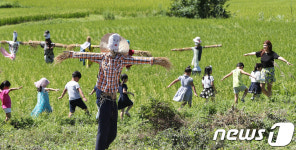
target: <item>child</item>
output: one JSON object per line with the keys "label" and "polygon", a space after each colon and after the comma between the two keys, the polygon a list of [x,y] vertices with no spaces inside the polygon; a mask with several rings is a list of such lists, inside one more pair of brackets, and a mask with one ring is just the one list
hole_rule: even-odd
{"label": "child", "polygon": [[81,73],[79,71],[75,71],[72,75],[72,80],[67,83],[64,90],[62,94],[58,99],[62,99],[66,92],[68,91],[69,98],[69,102],[70,108],[69,117],[70,117],[74,114],[76,106],[80,107],[82,109],[89,115],[89,112],[86,105],[85,104],[82,100],[80,96],[80,94],[85,102],[87,101],[87,100],[84,95],[78,83],[81,77]]}
{"label": "child", "polygon": [[132,108],[133,104],[133,102],[129,99],[128,94],[131,94],[133,96],[135,95],[131,92],[127,92],[128,87],[127,87],[126,83],[128,80],[128,75],[124,74],[122,74],[120,78],[121,80],[120,85],[118,89],[118,91],[120,94],[120,96],[118,100],[118,109],[121,110],[120,116],[122,121],[123,119],[123,118],[125,107],[127,107],[127,111],[126,109],[125,113],[129,118],[130,116],[130,115],[128,111]]}
{"label": "child", "polygon": [[45,111],[50,113],[51,111],[52,113],[52,109],[50,105],[49,100],[48,91],[59,91],[59,89],[47,88],[46,87],[50,82],[45,78],[41,78],[40,80],[34,83],[36,88],[37,88],[38,93],[37,96],[37,104],[31,114],[31,116],[36,116],[36,117],[41,113]]}
{"label": "child", "polygon": [[251,84],[249,88],[249,93],[253,93],[253,97],[252,95],[251,100],[255,99],[253,98],[257,96],[258,97],[260,97],[260,95],[262,91],[260,85],[261,78],[260,75],[261,77],[262,64],[260,63],[256,63],[255,68],[254,66],[254,71],[251,72],[251,75],[257,78],[254,78],[256,79],[250,77],[251,81]]}
{"label": "child", "polygon": [[206,101],[208,101],[208,98],[211,97],[212,101],[214,101],[215,93],[217,93],[216,89],[214,85],[214,80],[213,76],[210,76],[211,73],[212,75],[212,66],[207,66],[205,69],[204,77],[202,79],[202,85],[204,89],[203,90],[200,95],[200,97],[205,98],[206,98]]}
{"label": "child", "polygon": [[185,72],[183,76],[180,76],[171,83],[170,84],[167,88],[171,87],[174,84],[179,81],[181,81],[181,86],[178,90],[173,99],[174,100],[179,102],[184,101],[179,109],[180,111],[182,107],[186,105],[187,101],[190,108],[191,107],[192,101],[192,87],[195,95],[196,96],[198,96],[196,92],[196,91],[195,87],[193,83],[193,79],[190,77],[192,70],[189,65],[185,70]]}
{"label": "child", "polygon": [[5,80],[7,81],[2,82],[0,86],[0,98],[2,102],[2,107],[4,110],[6,114],[6,118],[5,121],[8,121],[11,117],[11,99],[9,95],[9,92],[14,90],[18,90],[22,88],[22,86],[21,86],[18,88],[10,88],[11,85],[9,81]]}
{"label": "child", "polygon": [[[98,110],[96,117],[96,121],[97,120],[99,119],[100,109],[100,104],[101,106],[100,101],[100,96],[102,92],[101,90],[97,88],[97,85],[95,85],[92,91],[90,91],[92,92],[88,94],[91,95],[95,92],[96,92],[96,102]],[[98,80],[98,76],[97,74],[97,78]]]}
{"label": "child", "polygon": [[240,62],[239,64],[238,62],[236,69],[235,69],[221,79],[222,82],[225,78],[226,78],[232,75],[233,75],[233,86],[235,97],[235,102],[237,105],[238,101],[238,96],[239,92],[244,91],[244,93],[241,99],[242,102],[246,102],[244,100],[244,98],[248,92],[248,88],[242,83],[241,75],[244,74],[252,77],[255,78],[254,76],[250,75],[250,74],[243,71],[244,65],[244,64]]}

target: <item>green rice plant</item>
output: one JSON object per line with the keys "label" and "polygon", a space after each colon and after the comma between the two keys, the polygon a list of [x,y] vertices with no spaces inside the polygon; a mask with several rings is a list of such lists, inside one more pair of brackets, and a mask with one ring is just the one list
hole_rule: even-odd
{"label": "green rice plant", "polygon": [[[174,95],[180,86],[180,82],[168,89],[166,88],[170,82],[183,75],[185,67],[191,64],[192,56],[192,51],[174,52],[169,49],[194,46],[192,39],[197,36],[202,37],[202,45],[223,44],[221,48],[204,49],[200,66],[202,70],[209,65],[213,66],[214,83],[218,91],[215,102],[207,102],[199,97],[193,97],[192,108],[185,107],[180,113],[186,124],[180,133],[176,133],[175,139],[181,141],[176,147],[185,147],[186,143],[190,143],[187,149],[199,149],[198,145],[190,144],[199,139],[202,147],[210,148],[216,146],[212,141],[206,142],[206,138],[211,140],[213,129],[200,130],[211,123],[208,111],[202,109],[211,107],[212,116],[219,115],[224,116],[233,104],[234,98],[231,77],[222,82],[221,78],[235,68],[237,62],[244,62],[245,66],[244,71],[251,73],[256,62],[260,62],[260,58],[243,56],[244,53],[261,50],[263,41],[269,39],[273,44],[274,51],[295,65],[294,59],[295,53],[293,49],[296,45],[293,41],[295,33],[295,24],[290,20],[286,21],[286,4],[279,5],[279,1],[260,1],[259,4],[265,4],[270,7],[259,8],[251,1],[234,0],[230,6],[233,11],[238,13],[235,17],[227,19],[189,19],[161,16],[141,16],[133,17],[129,15],[138,11],[146,13],[154,10],[156,4],[148,6],[148,2],[142,2],[148,7],[132,8],[136,6],[124,8],[125,4],[118,10],[126,11],[124,18],[119,17],[114,20],[104,20],[102,16],[92,14],[87,17],[64,19],[49,19],[12,25],[6,25],[0,26],[0,40],[12,40],[12,33],[15,29],[18,33],[18,41],[24,41],[35,40],[40,41],[44,40],[43,34],[45,30],[50,30],[52,42],[68,44],[83,43],[88,35],[92,37],[92,44],[99,44],[102,36],[107,33],[116,32],[131,41],[131,49],[151,51],[153,57],[168,57],[174,66],[170,72],[159,66],[151,65],[133,65],[130,71],[121,70],[129,75],[128,88],[136,95],[130,98],[134,101],[134,106],[130,112],[133,117],[118,123],[118,136],[112,144],[109,149],[158,149],[172,149],[172,141],[169,141],[175,132],[158,132],[151,134],[154,126],[148,124],[146,119],[141,120],[139,114],[141,106],[149,106],[152,97],[165,104],[166,108],[175,111],[181,104],[172,100]],[[94,149],[98,125],[94,122],[97,109],[95,103],[96,99],[94,95],[88,95],[96,83],[96,76],[100,67],[95,62],[91,68],[85,68],[78,59],[70,59],[58,65],[46,64],[43,57],[44,50],[38,46],[34,48],[21,45],[14,61],[0,55],[0,81],[9,80],[13,87],[24,86],[21,90],[11,92],[10,96],[12,100],[12,120],[21,120],[21,118],[30,118],[30,114],[37,102],[37,93],[34,83],[44,76],[51,82],[47,87],[60,88],[59,92],[49,92],[50,103],[53,108],[53,112],[49,114],[43,114],[33,120],[35,124],[27,128],[16,128],[8,123],[0,125],[0,149],[31,149],[35,148],[52,149]],[[252,121],[249,126],[257,127],[264,123],[264,128],[268,128],[276,122],[284,118],[290,122],[295,123],[295,107],[296,99],[294,95],[295,91],[295,68],[280,61],[276,60],[280,68],[275,67],[276,81],[273,85],[274,102],[269,101],[263,94],[260,99],[253,101],[249,100],[252,95],[247,95],[244,103],[238,103],[237,108],[244,109],[247,117],[257,114],[264,116],[266,109],[281,119],[271,119]],[[66,95],[62,100],[57,100],[66,83],[71,80],[71,73],[78,69],[83,75],[79,83],[88,100],[87,105],[92,116],[91,118],[86,117],[83,111],[78,108],[74,116],[75,124],[72,125],[67,116],[69,112],[69,103]],[[259,148],[270,149],[269,145],[264,141],[238,142],[226,141],[223,145],[225,149],[254,149]],[[28,13],[24,13],[28,8],[17,8],[16,13],[11,15],[10,19],[20,16],[24,18],[28,16],[47,15],[38,13],[42,4],[35,2]],[[58,12],[53,14],[66,14],[79,4],[78,0],[76,5],[65,2],[64,10],[58,10],[54,4],[50,10]],[[202,90],[201,79],[204,74],[192,76],[198,95]],[[247,86],[251,85],[249,77],[243,77],[243,83]],[[66,49],[55,48],[53,52],[57,55]],[[258,12],[264,12],[264,20],[258,20]],[[278,15],[285,16],[284,19],[267,20]],[[20,1],[21,6],[28,6],[32,4],[27,1]],[[295,149],[295,141],[284,148]],[[5,113],[1,110],[0,120],[5,120]],[[286,110],[286,113],[276,114],[275,110]],[[116,15],[116,10],[105,8]],[[104,7],[100,5],[96,13],[103,13],[99,9]],[[1,9],[0,13],[4,16],[8,14]],[[7,50],[9,45],[2,45]],[[275,7],[274,11],[268,10]],[[282,71],[286,76],[281,76]],[[192,140],[187,139],[192,136]],[[78,47],[75,51],[79,51]]]}

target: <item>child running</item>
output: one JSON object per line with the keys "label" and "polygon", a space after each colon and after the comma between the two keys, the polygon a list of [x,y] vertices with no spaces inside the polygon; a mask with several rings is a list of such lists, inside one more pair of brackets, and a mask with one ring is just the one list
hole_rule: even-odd
{"label": "child running", "polygon": [[240,62],[240,63],[237,64],[236,69],[235,69],[221,79],[222,82],[225,78],[226,78],[232,75],[233,75],[233,86],[235,97],[235,102],[237,105],[238,101],[238,96],[239,92],[244,91],[244,93],[241,99],[242,102],[246,102],[244,100],[244,98],[248,92],[248,88],[242,83],[241,75],[244,74],[252,77],[255,78],[255,77],[246,72],[243,71],[244,65],[244,64]]}
{"label": "child running", "polygon": [[[90,95],[92,95],[95,91],[96,93],[96,102],[98,110],[96,117],[96,121],[97,120],[99,119],[100,109],[101,101],[100,103],[100,98],[102,91],[96,87],[98,86],[96,84],[93,89],[89,94]],[[99,76],[97,74],[97,80]]]}
{"label": "child running", "polygon": [[170,84],[167,88],[171,87],[174,84],[179,81],[181,81],[181,86],[178,90],[173,99],[175,101],[181,102],[184,101],[181,105],[181,107],[177,110],[179,110],[188,103],[189,107],[191,107],[192,103],[192,88],[196,97],[197,96],[198,96],[196,92],[195,85],[194,87],[193,79],[190,77],[192,70],[190,66],[188,66],[185,70],[185,72],[183,76],[180,76],[171,83]]}
{"label": "child running", "polygon": [[252,95],[251,100],[254,100],[254,98],[259,97],[260,97],[260,95],[262,92],[260,85],[260,81],[262,81],[261,76],[261,72],[263,65],[260,63],[256,63],[255,68],[254,66],[254,71],[251,72],[251,75],[257,78],[254,78],[256,79],[250,77],[251,81],[251,84],[249,88],[249,93],[253,93],[253,97]]}
{"label": "child running", "polygon": [[[120,83],[120,87],[119,85],[118,91],[120,94],[120,96],[118,100],[118,109],[121,110],[120,116],[122,121],[123,119],[124,114],[128,116],[129,118],[130,116],[130,115],[128,111],[132,108],[133,104],[133,102],[129,99],[128,94],[131,94],[133,96],[135,95],[131,92],[128,92],[127,90],[128,88],[126,84],[126,83],[128,80],[128,75],[126,74],[122,74],[120,78],[121,82]],[[126,106],[127,108],[125,112],[125,110]]]}
{"label": "child running", "polygon": [[9,95],[10,90],[11,91],[18,90],[22,88],[22,86],[21,86],[17,88],[10,88],[11,85],[9,81],[5,80],[7,81],[2,82],[0,86],[0,98],[2,102],[2,107],[4,110],[6,114],[6,118],[5,121],[7,122],[11,117],[11,99]]}
{"label": "child running", "polygon": [[205,72],[203,77],[202,80],[203,91],[201,92],[200,97],[205,98],[206,98],[206,101],[208,101],[208,98],[211,97],[211,100],[214,101],[215,95],[215,93],[217,93],[216,89],[214,85],[214,79],[212,75],[211,77],[212,71],[212,66],[208,66],[205,68]]}
{"label": "child running", "polygon": [[[87,101],[87,100],[84,95],[78,83],[81,77],[81,73],[79,71],[75,71],[72,75],[72,80],[67,83],[64,89],[62,95],[57,99],[62,99],[66,92],[68,91],[69,99],[69,104],[70,108],[69,117],[70,117],[74,114],[76,107],[77,106],[84,110],[86,113],[87,114],[89,115],[89,112],[86,105],[85,104],[82,100],[81,98],[82,97],[85,102]],[[81,94],[81,97],[80,96]]]}
{"label": "child running", "polygon": [[45,78],[41,78],[40,80],[34,83],[36,88],[37,88],[38,93],[37,96],[37,103],[35,107],[31,113],[31,116],[33,116],[37,117],[40,113],[44,112],[44,111],[49,113],[52,112],[52,109],[49,102],[49,97],[48,92],[51,91],[59,91],[59,89],[47,88],[46,88],[47,86],[50,82]]}

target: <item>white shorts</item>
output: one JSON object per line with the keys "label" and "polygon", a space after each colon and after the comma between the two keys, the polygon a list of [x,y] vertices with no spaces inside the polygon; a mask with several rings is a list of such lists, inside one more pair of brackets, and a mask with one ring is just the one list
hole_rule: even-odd
{"label": "white shorts", "polygon": [[6,108],[4,109],[5,113],[11,113],[11,108]]}

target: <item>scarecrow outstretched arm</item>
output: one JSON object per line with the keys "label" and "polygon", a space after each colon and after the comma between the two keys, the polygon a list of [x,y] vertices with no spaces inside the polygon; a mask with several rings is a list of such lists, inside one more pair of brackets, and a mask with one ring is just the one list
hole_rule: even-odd
{"label": "scarecrow outstretched arm", "polygon": [[60,63],[65,60],[71,58],[76,58],[89,59],[89,60],[94,62],[98,62],[103,59],[104,54],[100,53],[96,53],[82,52],[66,51],[62,52],[64,53],[58,55],[55,59],[56,62],[59,63]]}
{"label": "scarecrow outstretched arm", "polygon": [[149,51],[135,50],[134,51],[134,55],[139,56],[152,57],[151,53]]}
{"label": "scarecrow outstretched arm", "polygon": [[0,44],[8,44],[8,42],[4,40],[2,41],[0,41]]}
{"label": "scarecrow outstretched arm", "polygon": [[127,57],[125,58],[123,63],[126,65],[143,64],[148,64],[155,65],[153,64],[159,65],[163,67],[164,67],[169,70],[171,67],[171,62],[167,59],[169,58],[163,57]]}
{"label": "scarecrow outstretched arm", "polygon": [[[67,50],[72,50],[76,47],[80,47],[81,44],[69,44],[71,45],[67,45]],[[95,48],[100,48],[100,46],[98,45],[90,45]]]}

